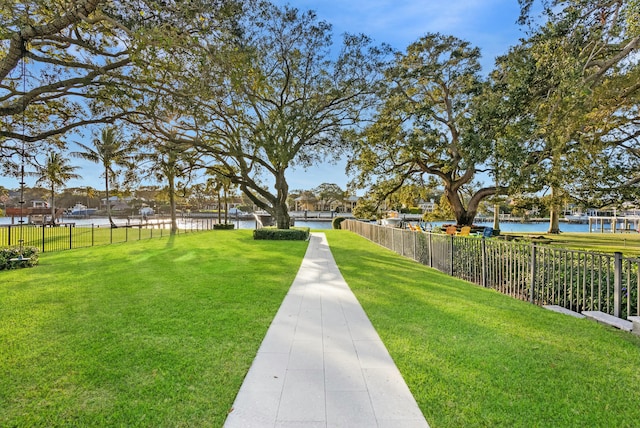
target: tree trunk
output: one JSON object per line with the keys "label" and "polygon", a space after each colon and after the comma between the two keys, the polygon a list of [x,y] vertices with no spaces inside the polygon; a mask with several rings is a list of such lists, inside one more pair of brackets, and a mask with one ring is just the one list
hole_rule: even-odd
{"label": "tree trunk", "polygon": [[288,185],[284,176],[285,169],[281,169],[276,176],[275,185],[277,193],[277,197],[274,202],[273,211],[275,215],[276,225],[278,229],[290,229],[290,217],[288,213],[287,201],[288,193]]}
{"label": "tree trunk", "polygon": [[550,207],[550,222],[548,232],[550,234],[560,234],[559,219],[561,207],[558,198],[560,193],[556,187],[551,186],[551,193],[552,195]]}
{"label": "tree trunk", "polygon": [[107,169],[105,172],[105,183],[106,203],[107,213],[110,224],[112,228],[113,228],[117,227],[114,222],[112,218],[110,203],[109,184],[109,172]]}
{"label": "tree trunk", "polygon": [[178,229],[177,224],[176,212],[175,189],[175,178],[172,174],[168,176],[169,193],[169,197],[171,220],[171,229],[170,234],[175,235]]}
{"label": "tree trunk", "polygon": [[54,225],[56,224],[55,213],[55,189],[53,185],[52,184],[51,191],[51,224]]}
{"label": "tree trunk", "polygon": [[224,216],[225,220],[225,224],[228,224],[228,212],[229,208],[228,199],[228,194],[226,189],[227,188],[223,189],[223,194],[225,206],[225,214]]}
{"label": "tree trunk", "polygon": [[448,201],[455,216],[457,226],[471,226],[475,218],[476,213],[477,209],[477,203],[476,205],[476,209],[472,210],[466,209],[463,204],[457,192],[449,189],[445,188],[445,194]]}
{"label": "tree trunk", "polygon": [[560,206],[553,202],[550,211],[550,221],[548,233],[553,234],[560,234],[559,222],[560,210]]}
{"label": "tree trunk", "polygon": [[218,224],[221,224],[221,197],[220,190],[218,190],[217,193],[217,207],[218,211],[217,216]]}
{"label": "tree trunk", "polygon": [[275,208],[274,213],[275,211],[276,225],[278,229],[290,229],[290,216],[287,209],[286,205],[278,204]]}

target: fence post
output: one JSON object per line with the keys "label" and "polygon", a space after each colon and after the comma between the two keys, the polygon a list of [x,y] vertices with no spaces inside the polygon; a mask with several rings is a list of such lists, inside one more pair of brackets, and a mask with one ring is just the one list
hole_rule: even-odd
{"label": "fence post", "polygon": [[432,234],[430,231],[428,234],[428,238],[429,258],[429,267],[433,268],[433,251],[432,238]]}
{"label": "fence post", "polygon": [[69,249],[72,249],[72,228],[70,224],[68,225],[69,231]]}
{"label": "fence post", "polygon": [[450,254],[450,274],[453,278],[454,274],[454,258],[455,254],[454,243],[454,235],[451,235]]}
{"label": "fence post", "polygon": [[622,252],[615,252],[614,255],[614,317],[621,317],[622,291]]}
{"label": "fence post", "polygon": [[536,281],[537,271],[537,247],[536,242],[532,243],[531,260],[531,265],[530,272],[531,276],[530,283],[530,303],[535,303],[535,297],[534,299]]}
{"label": "fence post", "polygon": [[44,221],[41,227],[42,227],[42,251],[44,254],[45,250],[45,228]]}
{"label": "fence post", "polygon": [[481,250],[482,272],[482,287],[486,288],[487,286],[487,275],[488,277],[487,268],[487,262],[486,243],[486,239],[483,235],[482,237],[481,246]]}

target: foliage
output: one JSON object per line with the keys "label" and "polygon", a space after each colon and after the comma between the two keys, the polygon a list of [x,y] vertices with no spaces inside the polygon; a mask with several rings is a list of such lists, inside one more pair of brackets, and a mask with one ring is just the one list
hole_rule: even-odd
{"label": "foliage", "polygon": [[84,151],[78,152],[72,152],[71,156],[87,160],[94,163],[99,163],[104,169],[104,179],[106,199],[107,215],[112,226],[115,224],[112,218],[110,199],[110,184],[115,183],[117,176],[117,172],[114,167],[122,166],[132,168],[131,161],[131,154],[132,146],[125,141],[121,132],[113,127],[104,127],[101,132],[101,137],[93,140],[94,149],[82,143],[75,143]]}
{"label": "foliage", "polygon": [[74,172],[78,167],[70,165],[68,161],[62,154],[52,151],[47,158],[44,166],[38,168],[37,174],[38,178],[35,185],[42,184],[49,185],[49,192],[51,200],[51,223],[55,225],[56,219],[55,198],[56,188],[63,186],[68,180],[80,178],[80,176]]}
{"label": "foliage", "polygon": [[216,230],[233,230],[235,226],[233,223],[221,223],[219,224],[213,224],[213,229]]}
{"label": "foliage", "polygon": [[[633,3],[618,1],[591,0],[582,2],[543,1],[545,21],[530,21],[531,36],[510,50],[509,54],[498,59],[493,79],[504,102],[500,109],[503,125],[501,129],[499,146],[503,152],[518,153],[516,157],[506,158],[507,162],[516,161],[513,165],[503,164],[511,177],[521,177],[511,183],[519,185],[513,192],[549,190],[552,195],[550,232],[558,232],[560,200],[567,195],[589,205],[600,206],[637,197],[640,165],[637,153],[638,136],[637,130],[640,66],[636,57],[640,48],[640,37],[626,18],[635,13]],[[523,11],[525,17],[534,1],[525,1]]]}
{"label": "foliage", "polygon": [[433,211],[424,213],[423,217],[426,221],[430,221],[449,220],[455,218],[455,214],[453,212],[450,205],[447,200],[445,196],[443,195],[437,204],[435,204]]}
{"label": "foliage", "polygon": [[333,183],[323,183],[311,191],[322,201],[323,205],[322,210],[329,209],[333,202],[341,202],[345,200],[346,192],[340,188],[337,184]]}
{"label": "foliage", "polygon": [[309,228],[300,228],[282,229],[267,227],[263,228],[253,230],[253,236],[255,240],[308,240],[310,235]]}
{"label": "foliage", "polygon": [[337,216],[332,219],[332,228],[335,229],[341,229],[341,223],[347,219],[345,217]]}
{"label": "foliage", "polygon": [[382,101],[376,115],[374,124],[368,127],[357,147],[350,167],[360,170],[357,184],[362,186],[374,180],[373,192],[385,197],[400,189],[409,182],[422,180],[423,175],[435,175],[444,187],[444,192],[459,224],[466,225],[472,223],[481,200],[495,193],[497,188],[490,186],[479,189],[468,199],[463,196],[475,176],[491,157],[493,145],[491,135],[476,124],[476,100],[482,89],[482,81],[479,75],[479,49],[471,47],[469,43],[451,36],[428,34],[408,47],[406,53],[396,53],[395,61],[385,70],[386,85],[379,95]]}
{"label": "foliage", "polygon": [[[22,248],[17,247],[3,248],[0,249],[0,270],[5,270],[28,267],[32,267],[37,265],[39,261],[38,248],[31,246],[27,246]],[[24,260],[16,261],[12,261],[9,259],[16,259],[21,258]]]}
{"label": "foliage", "polygon": [[[193,142],[203,153],[216,159],[217,164],[211,167],[236,183],[255,205],[271,214],[280,228],[289,228],[289,216],[286,204],[289,190],[285,173],[293,166],[305,168],[322,159],[335,159],[341,151],[344,132],[358,125],[372,100],[371,95],[376,83],[380,50],[372,47],[369,39],[361,35],[346,35],[337,55],[332,54],[331,25],[318,20],[314,12],[302,12],[287,6],[281,8],[261,2],[256,9],[238,22],[238,33],[228,46],[211,48],[207,52],[199,81],[208,83],[193,96],[198,103],[197,110],[192,109],[198,122],[190,125],[203,137]],[[274,190],[267,189],[261,178],[266,174]]]}
{"label": "foliage", "polygon": [[375,219],[377,214],[378,208],[378,203],[371,198],[366,195],[358,200],[355,206],[352,211],[355,218],[368,220]]}

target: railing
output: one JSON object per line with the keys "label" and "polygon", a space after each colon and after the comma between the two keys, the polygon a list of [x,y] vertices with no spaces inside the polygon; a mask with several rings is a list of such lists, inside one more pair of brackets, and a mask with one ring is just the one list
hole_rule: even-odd
{"label": "railing", "polygon": [[346,219],[342,224],[342,228],[352,231],[373,242],[442,272],[538,305],[558,305],[574,311],[597,310],[622,318],[640,315],[640,276],[638,270],[640,259],[623,257],[621,253],[610,254],[560,249],[538,244],[498,240],[493,238],[452,236],[434,233],[422,233]]}
{"label": "railing", "polygon": [[[57,226],[23,225],[0,225],[0,247],[7,247],[23,245],[36,247],[42,252],[50,252],[124,242],[162,237],[170,234],[171,222],[166,220],[161,222],[147,223],[132,225],[124,225],[113,228],[108,225],[75,225],[71,223],[65,223]],[[195,231],[211,229],[213,223],[205,219],[195,219],[183,224],[177,230],[178,235]]]}

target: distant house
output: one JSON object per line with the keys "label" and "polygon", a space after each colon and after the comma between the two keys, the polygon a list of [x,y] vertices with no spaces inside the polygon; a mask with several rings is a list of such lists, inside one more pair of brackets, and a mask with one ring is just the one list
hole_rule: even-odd
{"label": "distant house", "polygon": [[434,211],[435,210],[436,204],[433,199],[429,199],[431,200],[427,202],[425,201],[420,201],[419,205],[417,206],[421,209],[423,213],[430,213]]}

